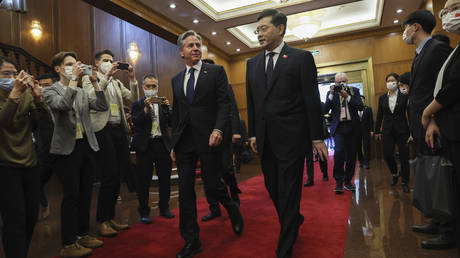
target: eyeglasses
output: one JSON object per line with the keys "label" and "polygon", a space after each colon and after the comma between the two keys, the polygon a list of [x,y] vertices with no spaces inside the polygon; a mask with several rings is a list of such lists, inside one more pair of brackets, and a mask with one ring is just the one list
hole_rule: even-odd
{"label": "eyeglasses", "polygon": [[264,33],[272,26],[264,25],[259,27],[254,31],[255,36],[256,35],[257,35],[261,33]]}
{"label": "eyeglasses", "polygon": [[439,16],[442,20],[442,17],[451,12],[455,11],[460,10],[460,4],[454,4],[454,5],[444,8],[439,12]]}

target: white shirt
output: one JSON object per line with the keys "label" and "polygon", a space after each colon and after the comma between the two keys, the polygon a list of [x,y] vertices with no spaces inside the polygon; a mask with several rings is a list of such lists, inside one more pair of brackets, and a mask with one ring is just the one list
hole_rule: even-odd
{"label": "white shirt", "polygon": [[398,95],[398,91],[396,91],[394,95],[390,95],[390,93],[388,93],[388,98],[390,111],[393,113],[394,113],[394,111],[396,104]]}
{"label": "white shirt", "polygon": [[[157,104],[152,104],[153,106],[153,110],[150,112],[153,112],[154,116],[152,119],[152,123],[151,138],[161,137],[162,136],[161,131],[159,117],[159,105]],[[155,123],[157,123],[158,126],[157,126],[156,130],[154,130],[153,125]]]}
{"label": "white shirt", "polygon": [[[194,75],[194,80],[195,78],[194,85],[194,90],[196,87],[197,81],[202,65],[202,61],[200,60],[197,64],[193,66],[194,70],[195,68]],[[187,65],[186,64],[186,69],[184,81],[184,94],[187,95],[187,84],[190,77],[190,75],[189,71],[191,67]]]}
{"label": "white shirt", "polygon": [[265,70],[267,70],[268,63],[269,57],[269,53],[276,53],[273,56],[273,69],[276,65],[276,63],[280,54],[281,51],[285,44],[284,41],[280,44],[280,45],[273,50],[271,51],[265,51],[265,58],[266,56],[265,65]]}

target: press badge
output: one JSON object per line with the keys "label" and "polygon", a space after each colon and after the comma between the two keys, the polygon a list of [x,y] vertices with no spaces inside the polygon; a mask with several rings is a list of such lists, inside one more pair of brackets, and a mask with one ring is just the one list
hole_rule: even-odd
{"label": "press badge", "polygon": [[81,123],[79,122],[77,122],[76,127],[76,139],[81,139],[83,138],[82,127]]}
{"label": "press badge", "polygon": [[152,134],[153,134],[157,131],[158,127],[158,123],[155,121],[153,122],[152,123]]}
{"label": "press badge", "polygon": [[110,111],[112,116],[119,116],[119,112],[118,105],[116,104],[112,104],[114,103],[110,104]]}

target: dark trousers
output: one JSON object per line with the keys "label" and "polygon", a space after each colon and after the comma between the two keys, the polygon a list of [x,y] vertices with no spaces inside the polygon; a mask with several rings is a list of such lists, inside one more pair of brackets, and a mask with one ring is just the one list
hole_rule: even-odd
{"label": "dark trousers", "polygon": [[3,222],[2,239],[4,252],[7,258],[26,258],[34,229],[37,220],[39,205],[39,191],[40,185],[39,174],[35,167],[24,168],[16,168],[0,166],[0,212]]}
{"label": "dark trousers", "polygon": [[276,147],[271,145],[268,137],[265,137],[263,156],[261,158],[261,162],[262,170],[264,175],[265,185],[273,202],[277,212],[281,228],[278,243],[277,252],[276,250],[277,257],[291,257],[293,246],[297,238],[300,224],[300,204],[302,185],[303,171],[305,156],[293,157],[286,160],[282,160],[277,158],[273,151]]}
{"label": "dark trousers", "polygon": [[395,151],[394,150],[396,145],[398,146],[400,163],[401,167],[400,175],[402,178],[402,182],[407,184],[409,181],[410,170],[409,167],[409,154],[408,145],[407,141],[409,136],[406,134],[392,134],[384,133],[383,136],[384,154],[384,158],[390,171],[393,176],[398,174],[396,161],[394,155]]}
{"label": "dark trousers", "polygon": [[156,139],[150,139],[148,146],[145,152],[136,152],[137,172],[137,191],[139,203],[139,207],[138,210],[141,217],[145,217],[149,215],[150,211],[149,202],[149,190],[152,180],[153,171],[154,165],[159,181],[159,209],[164,210],[169,208],[170,192],[170,183],[172,164],[169,151],[166,148],[160,137]]}
{"label": "dark trousers", "polygon": [[180,143],[185,145],[189,145],[187,148],[176,148],[176,160],[179,176],[179,193],[180,229],[182,237],[188,242],[192,241],[199,238],[199,228],[197,220],[195,185],[196,169],[197,160],[200,159],[201,167],[201,175],[204,185],[207,190],[207,194],[214,196],[227,210],[231,206],[237,205],[230,199],[225,184],[221,181],[222,163],[222,154],[220,150],[216,149],[203,153],[196,152],[191,148],[189,143]]}
{"label": "dark trousers", "polygon": [[63,198],[61,208],[61,223],[62,245],[70,245],[76,242],[76,236],[84,236],[88,234],[89,230],[89,220],[93,178],[92,161],[95,154],[90,147],[86,139],[77,140],[73,152],[69,155],[57,155],[56,165],[56,174],[62,185],[63,193]]}
{"label": "dark trousers", "polygon": [[[307,180],[314,180],[314,167],[313,154],[311,153],[306,155],[306,164],[307,176]],[[327,169],[328,171],[328,166],[327,161],[322,161],[319,156],[319,155],[316,154],[315,156],[318,161],[319,161],[320,165],[320,169],[323,174],[323,177],[327,177],[328,176]]]}
{"label": "dark trousers", "polygon": [[334,147],[334,162],[333,175],[335,179],[338,183],[346,182],[351,182],[354,176],[356,160],[356,145],[359,134],[354,129],[351,122],[340,122],[336,130],[334,137],[335,146]]}
{"label": "dark trousers", "polygon": [[130,169],[129,150],[126,134],[121,126],[121,125],[114,126],[107,124],[102,130],[96,133],[97,139],[100,149],[96,154],[97,165],[101,174],[101,183],[99,191],[96,216],[96,221],[100,223],[114,219],[116,202],[120,191],[120,180],[122,173],[128,173]]}
{"label": "dark trousers", "polygon": [[360,163],[367,165],[369,165],[370,157],[370,132],[362,132],[361,136],[359,138],[357,149],[358,159]]}
{"label": "dark trousers", "polygon": [[37,166],[37,171],[39,172],[40,178],[40,203],[43,207],[47,207],[48,205],[48,201],[44,190],[45,186],[52,176],[54,172],[54,165],[56,157],[54,154],[48,153],[41,153],[37,156],[39,160]]}

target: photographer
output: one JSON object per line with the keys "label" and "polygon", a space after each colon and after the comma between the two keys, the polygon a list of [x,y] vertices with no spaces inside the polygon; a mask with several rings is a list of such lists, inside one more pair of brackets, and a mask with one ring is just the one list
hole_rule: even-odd
{"label": "photographer", "polygon": [[32,127],[35,122],[42,124],[49,123],[49,115],[41,97],[41,88],[32,76],[23,71],[18,74],[14,63],[6,57],[0,57],[0,177],[0,213],[3,223],[2,238],[4,253],[7,258],[26,258],[34,229],[37,219],[39,203],[40,175],[36,168],[37,164],[37,158],[32,139]]}
{"label": "photographer", "polygon": [[137,175],[137,191],[139,203],[138,210],[140,214],[142,223],[147,224],[153,223],[149,216],[150,212],[149,201],[149,188],[151,183],[154,164],[159,180],[159,202],[160,216],[167,218],[173,218],[174,214],[169,210],[170,188],[170,181],[172,165],[172,161],[169,154],[171,150],[171,140],[168,132],[168,128],[171,124],[171,111],[168,100],[164,97],[158,97],[158,90],[159,86],[157,77],[152,74],[146,74],[143,79],[144,97],[132,104],[132,116],[135,128],[132,144],[133,149],[136,151]]}
{"label": "photographer", "polygon": [[332,120],[330,128],[330,133],[333,138],[335,143],[334,154],[334,163],[333,174],[336,181],[336,187],[334,191],[337,194],[343,194],[343,188],[350,191],[355,191],[355,186],[350,182],[354,176],[357,148],[357,142],[359,141],[360,123],[358,112],[363,110],[364,106],[360,96],[359,89],[347,85],[348,81],[347,77],[345,73],[337,73],[335,76],[335,85],[332,85],[327,95],[325,106],[325,114],[331,111]]}
{"label": "photographer", "polygon": [[[95,63],[98,71],[97,77],[101,87],[109,106],[107,111],[91,113],[91,123],[101,150],[96,157],[96,162],[101,174],[101,183],[98,200],[96,216],[96,221],[100,224],[98,233],[102,236],[113,236],[117,235],[117,231],[128,229],[128,225],[118,223],[114,220],[116,203],[120,190],[120,182],[122,174],[129,170],[130,165],[128,141],[129,130],[123,105],[123,101],[135,102],[139,99],[138,88],[138,84],[135,78],[135,74],[134,69],[131,65],[119,62],[114,62],[114,55],[110,50],[106,49],[95,54]],[[128,73],[130,90],[126,88],[121,81],[113,77],[116,73],[120,73],[125,70]],[[83,79],[83,88],[92,96],[94,96],[94,90],[87,75]]]}

